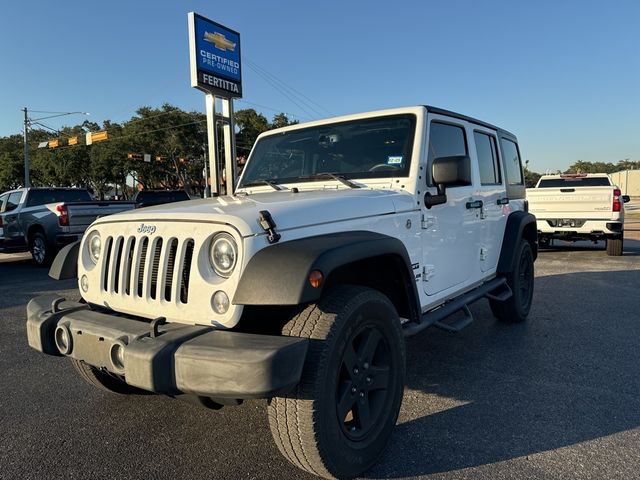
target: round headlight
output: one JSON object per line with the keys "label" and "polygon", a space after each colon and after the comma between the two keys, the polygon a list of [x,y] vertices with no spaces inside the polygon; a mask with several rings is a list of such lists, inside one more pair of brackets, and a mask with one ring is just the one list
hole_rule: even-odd
{"label": "round headlight", "polygon": [[220,233],[214,237],[211,243],[210,256],[211,263],[216,273],[223,277],[228,278],[232,273],[237,261],[237,246],[232,236],[226,233]]}
{"label": "round headlight", "polygon": [[90,236],[87,243],[90,257],[93,262],[97,263],[100,257],[101,251],[101,240],[99,232],[93,232]]}

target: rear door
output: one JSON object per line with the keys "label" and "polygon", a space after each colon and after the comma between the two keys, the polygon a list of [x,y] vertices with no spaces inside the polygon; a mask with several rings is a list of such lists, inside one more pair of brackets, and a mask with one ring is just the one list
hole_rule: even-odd
{"label": "rear door", "polygon": [[495,131],[481,126],[474,126],[473,135],[473,143],[476,153],[479,181],[474,198],[481,200],[483,204],[481,212],[481,243],[479,248],[480,270],[484,272],[490,271],[496,268],[500,252],[501,242],[496,240],[502,238],[508,213],[508,200],[503,182],[504,177],[499,156],[498,140]]}

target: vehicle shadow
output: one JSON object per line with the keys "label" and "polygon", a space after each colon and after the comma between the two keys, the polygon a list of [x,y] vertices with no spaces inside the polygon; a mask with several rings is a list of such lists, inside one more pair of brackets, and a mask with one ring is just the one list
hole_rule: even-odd
{"label": "vehicle shadow", "polygon": [[[389,478],[428,475],[490,464],[576,444],[640,427],[640,377],[636,373],[640,358],[637,341],[640,331],[636,288],[640,281],[640,264],[638,270],[562,274],[537,278],[534,306],[528,320],[524,324],[504,325],[493,320],[487,301],[479,301],[471,308],[477,321],[457,335],[433,329],[407,342],[407,384],[401,416],[383,460],[366,474],[370,478]],[[627,301],[617,301],[615,313],[611,308],[615,298]]]}

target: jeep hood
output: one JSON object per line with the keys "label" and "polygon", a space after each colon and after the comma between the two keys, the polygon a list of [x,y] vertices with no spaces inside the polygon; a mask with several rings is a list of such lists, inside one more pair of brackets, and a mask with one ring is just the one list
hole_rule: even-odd
{"label": "jeep hood", "polygon": [[234,226],[243,237],[264,233],[258,222],[260,210],[268,210],[277,226],[279,232],[302,227],[394,213],[415,209],[413,196],[406,192],[386,190],[354,189],[328,189],[294,193],[286,191],[258,193],[249,195],[227,196],[173,203],[124,212],[99,219],[95,224],[118,222],[129,222],[152,223],[156,221],[169,221],[176,220],[185,221],[225,223]]}

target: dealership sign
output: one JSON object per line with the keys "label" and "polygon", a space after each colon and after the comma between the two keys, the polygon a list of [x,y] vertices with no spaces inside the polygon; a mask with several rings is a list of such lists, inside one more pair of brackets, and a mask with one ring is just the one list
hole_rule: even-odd
{"label": "dealership sign", "polygon": [[242,97],[240,48],[240,34],[191,11],[188,15],[191,77],[191,86],[207,92],[230,98],[237,98]]}

